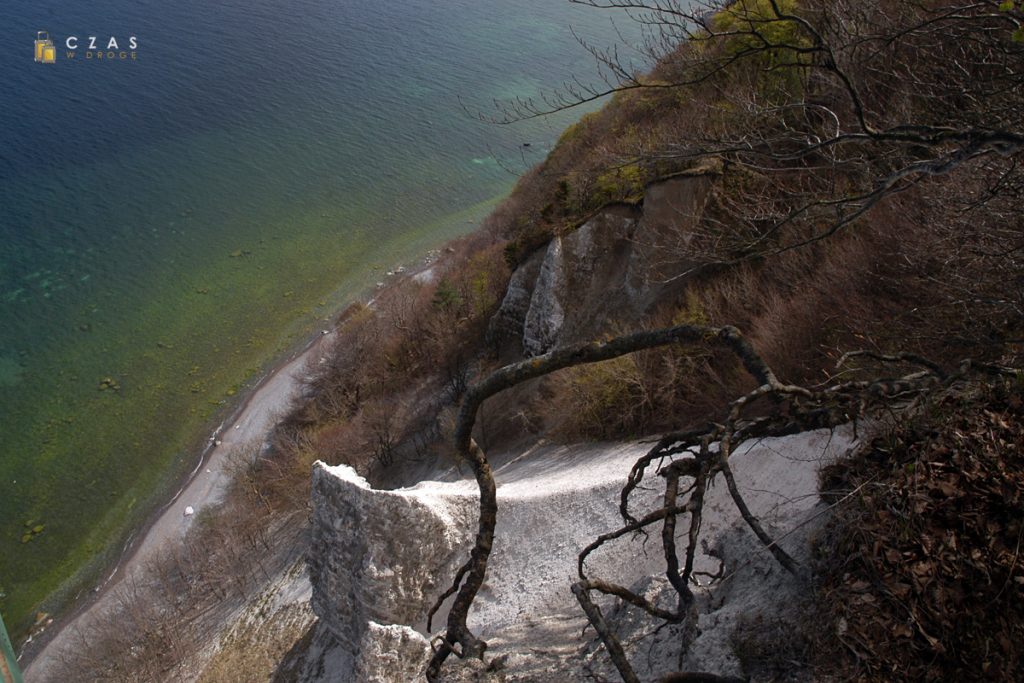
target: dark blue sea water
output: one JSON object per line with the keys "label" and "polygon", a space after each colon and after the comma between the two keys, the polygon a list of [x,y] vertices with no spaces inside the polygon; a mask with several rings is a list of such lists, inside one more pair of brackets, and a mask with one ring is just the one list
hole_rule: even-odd
{"label": "dark blue sea water", "polygon": [[[484,125],[463,110],[489,109],[491,100],[533,95],[574,75],[591,80],[596,66],[569,34],[569,26],[601,45],[616,38],[606,15],[559,0],[395,0],[383,4],[342,0],[91,0],[0,4],[0,530],[0,610],[10,626],[23,627],[29,614],[84,582],[168,485],[193,461],[189,450],[209,424],[272,358],[383,270],[448,237],[467,231],[515,181],[503,167],[536,163],[577,113],[517,126]],[[42,29],[55,41],[54,64],[33,62],[33,41]],[[115,57],[86,58],[90,35],[102,46],[117,39]],[[75,58],[67,57],[66,37],[77,36]],[[134,35],[135,58],[118,59]]]}

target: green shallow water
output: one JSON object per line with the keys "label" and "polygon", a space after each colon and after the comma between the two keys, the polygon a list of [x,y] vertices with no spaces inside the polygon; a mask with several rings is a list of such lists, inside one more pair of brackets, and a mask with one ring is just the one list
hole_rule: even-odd
{"label": "green shallow water", "polygon": [[[78,571],[83,581],[102,564],[97,557],[113,558],[128,527],[140,522],[155,501],[173,489],[178,478],[194,464],[196,443],[273,358],[293,347],[351,297],[382,276],[382,272],[475,225],[495,201],[456,201],[457,213],[424,212],[419,221],[388,232],[378,209],[328,196],[288,207],[253,207],[252,212],[209,232],[202,203],[193,192],[191,205],[151,234],[145,274],[137,275],[142,295],[127,297],[118,262],[126,248],[116,243],[67,256],[90,262],[83,275],[69,265],[57,273],[42,272],[31,315],[73,306],[64,324],[72,331],[8,356],[3,413],[18,426],[5,438],[4,452],[32,454],[5,464],[3,545],[12,550],[1,557],[5,614],[22,616]],[[119,388],[102,388],[107,377]],[[136,250],[134,235],[127,248]]]}
{"label": "green shallow water", "polygon": [[[134,334],[117,338],[102,334],[99,322],[76,345],[63,349],[57,366],[51,366],[54,381],[27,388],[36,398],[34,419],[24,433],[27,445],[35,438],[42,445],[31,465],[9,475],[29,486],[30,505],[18,510],[24,521],[16,535],[42,524],[45,529],[26,544],[19,539],[18,570],[30,571],[39,601],[76,572],[99,569],[89,561],[101,555],[113,560],[121,545],[112,543],[149,511],[147,502],[172,492],[178,479],[195,464],[196,444],[265,370],[270,360],[293,347],[331,317],[332,312],[393,265],[420,253],[440,240],[462,234],[494,205],[488,200],[405,233],[382,244],[367,234],[348,234],[343,248],[331,244],[327,222],[316,210],[291,220],[326,226],[321,239],[286,240],[277,236],[258,241],[239,258],[225,253],[187,279],[167,278],[154,289],[153,303],[141,306],[125,322]],[[18,607],[15,596],[33,597],[27,586],[17,586],[8,604]],[[117,391],[99,389],[101,380],[110,376],[120,385]],[[98,519],[84,516],[96,508],[103,510]],[[239,298],[237,287],[249,294]]]}

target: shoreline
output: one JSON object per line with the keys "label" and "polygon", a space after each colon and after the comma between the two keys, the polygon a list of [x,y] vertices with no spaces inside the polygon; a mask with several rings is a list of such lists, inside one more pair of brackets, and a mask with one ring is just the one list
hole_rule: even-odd
{"label": "shoreline", "polygon": [[[112,568],[101,580],[80,591],[73,600],[82,602],[65,613],[55,617],[45,629],[23,642],[18,661],[27,679],[36,667],[43,665],[43,655],[73,628],[81,629],[88,624],[77,624],[91,614],[126,576],[163,547],[164,543],[175,538],[170,532],[177,532],[177,538],[183,538],[195,515],[184,516],[178,508],[183,506],[186,498],[196,512],[217,502],[229,475],[226,469],[228,456],[252,439],[241,439],[233,435],[243,423],[254,418],[264,418],[251,427],[261,428],[264,441],[276,422],[276,415],[264,413],[251,414],[251,410],[266,406],[256,403],[261,394],[277,389],[274,404],[283,410],[301,384],[304,365],[332,333],[318,332],[313,334],[289,353],[272,364],[205,441],[196,464],[181,480],[176,492],[148,515],[145,521],[133,531],[123,545]],[[218,446],[217,437],[230,435],[234,437],[221,439]],[[251,428],[244,431],[244,437],[250,434]],[[194,500],[192,494],[204,494]],[[278,387],[277,383],[293,385]],[[90,594],[82,599],[86,589]],[[204,481],[203,474],[211,475]]]}
{"label": "shoreline", "polygon": [[[140,569],[168,543],[183,539],[196,514],[219,501],[225,485],[231,481],[232,454],[258,440],[261,446],[302,385],[309,362],[334,333],[338,318],[348,305],[363,298],[371,307],[379,292],[407,279],[419,278],[437,263],[437,247],[425,250],[402,266],[397,266],[384,277],[384,282],[368,283],[341,303],[331,316],[328,330],[321,327],[274,362],[203,442],[196,464],[181,481],[175,493],[159,506],[129,535],[108,574],[105,568],[100,575],[106,577],[81,590],[72,601],[81,603],[55,617],[42,629],[23,643],[17,659],[27,680],[43,680],[52,662],[60,661],[62,650],[75,645],[75,637],[88,629],[91,616],[100,617],[106,600],[124,579]],[[186,506],[193,506],[193,515],[184,515]]]}
{"label": "shoreline", "polygon": [[[464,207],[449,207],[442,216],[407,226],[371,245],[360,236],[367,228],[359,228],[353,248],[340,244],[330,277],[319,278],[307,293],[292,277],[311,282],[304,267],[276,279],[264,289],[231,291],[212,297],[191,296],[194,302],[168,307],[176,321],[179,308],[186,313],[190,333],[173,337],[141,327],[119,338],[116,357],[140,363],[119,368],[91,346],[81,348],[81,357],[49,374],[61,378],[79,365],[104,367],[94,377],[126,374],[135,378],[124,394],[97,396],[94,384],[68,379],[47,395],[58,398],[51,404],[30,400],[26,404],[44,419],[52,414],[64,419],[49,437],[54,456],[26,477],[10,477],[9,521],[45,516],[51,517],[44,543],[14,545],[5,556],[0,579],[4,615],[19,652],[34,652],[37,642],[106,579],[141,540],[140,535],[152,522],[153,517],[203,465],[212,432],[227,429],[256,384],[301,350],[353,300],[366,300],[387,271],[415,265],[429,250],[475,229],[501,196],[493,196]],[[236,299],[247,303],[241,309],[260,312],[223,335],[203,322]],[[94,461],[56,470],[60,476],[45,476],[75,444]],[[20,503],[22,491],[32,491],[36,481],[41,482],[37,495],[42,512]],[[149,308],[162,314],[166,290],[159,289]],[[251,295],[257,291],[268,296],[266,306]],[[198,379],[192,375],[198,360],[204,366]],[[16,544],[18,534],[8,534],[4,543]],[[276,293],[294,287],[291,298],[286,291],[279,302]],[[24,568],[38,561],[35,572]],[[160,390],[170,386],[170,396]]]}

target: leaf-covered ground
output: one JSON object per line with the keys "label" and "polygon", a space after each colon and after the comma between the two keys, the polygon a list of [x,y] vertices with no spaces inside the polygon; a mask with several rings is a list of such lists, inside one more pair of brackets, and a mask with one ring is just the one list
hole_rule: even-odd
{"label": "leaf-covered ground", "polygon": [[971,396],[948,396],[918,417],[878,439],[855,458],[827,470],[823,489],[840,497],[856,492],[837,508],[837,514],[819,547],[819,599],[832,618],[832,628],[821,633],[823,652],[839,652],[842,672],[856,680],[1020,680],[1024,669],[1024,571],[1020,548],[1024,529],[1024,388],[1019,380],[993,387]]}

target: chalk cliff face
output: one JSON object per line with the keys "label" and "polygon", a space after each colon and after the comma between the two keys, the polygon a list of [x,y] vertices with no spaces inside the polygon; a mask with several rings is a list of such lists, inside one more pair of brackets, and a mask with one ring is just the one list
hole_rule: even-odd
{"label": "chalk cliff face", "polygon": [[[599,535],[622,526],[617,495],[634,462],[651,447],[649,442],[621,444],[539,445],[495,465],[499,510],[495,541],[484,584],[469,615],[469,628],[489,642],[488,655],[505,662],[502,671],[487,671],[485,665],[452,658],[445,664],[444,682],[469,681],[492,683],[562,683],[568,680],[618,680],[602,647],[597,645],[569,588],[577,573],[577,553]],[[427,610],[445,589],[468,554],[476,527],[477,491],[472,480],[423,482],[412,488],[393,491],[373,490],[348,467],[317,464],[313,473],[313,543],[309,558],[313,608],[326,632],[323,647],[341,649],[333,665],[309,667],[298,679],[369,683],[406,683],[419,680],[431,653],[423,622]],[[601,597],[600,605],[627,645],[627,653],[642,680],[655,680],[661,673],[677,669],[685,640],[685,669],[739,675],[742,671],[733,643],[735,634],[794,618],[806,586],[778,566],[742,520],[723,483],[708,488],[702,526],[707,540],[696,555],[697,569],[713,574],[725,563],[731,580],[695,589],[698,632],[676,625],[661,629],[641,611]],[[730,457],[738,484],[749,507],[799,563],[810,557],[809,536],[823,518],[817,491],[817,469],[851,447],[849,430],[804,433],[745,445]],[[654,538],[626,535],[588,557],[586,575],[628,587],[668,610],[679,599],[664,578],[665,564],[656,532]],[[647,488],[635,490],[630,507],[634,515],[645,515],[662,503],[658,479],[653,474]],[[679,524],[677,542],[683,547],[688,525]],[[434,635],[443,630],[444,609],[433,625]]]}
{"label": "chalk cliff face", "polygon": [[[477,524],[479,494],[474,480],[424,482],[406,490],[374,490],[348,466],[330,467],[318,462],[314,467],[312,541],[308,558],[313,608],[345,660],[334,671],[351,672],[353,682],[418,681],[430,654],[425,628],[426,612],[447,588],[470,551]],[[546,446],[534,448],[496,471],[501,518],[487,575],[468,624],[483,637],[491,638],[536,616],[543,623],[546,613],[573,613],[572,632],[582,627],[567,580],[574,572],[576,553],[592,539],[596,528],[613,528],[620,523],[616,494],[632,462],[648,448],[645,444]],[[616,555],[597,555],[588,566],[613,580],[630,581],[637,565],[634,551]],[[445,673],[453,680],[494,680],[453,660]],[[444,628],[444,608],[433,621],[434,634]],[[648,503],[658,497],[656,492],[638,494],[637,501]],[[402,674],[416,668],[417,675]]]}
{"label": "chalk cliff face", "polygon": [[641,208],[619,205],[604,208],[571,234],[557,237],[522,263],[513,274],[502,305],[491,324],[490,334],[493,340],[527,356],[543,354],[556,345],[578,341],[603,333],[610,317],[625,324],[649,311],[654,304],[681,288],[683,280],[670,277],[688,269],[684,251],[703,210],[714,178],[709,172],[675,177],[648,186]]}
{"label": "chalk cliff face", "polygon": [[348,466],[330,467],[318,462],[313,471],[312,491],[313,505],[312,539],[308,559],[312,589],[312,608],[340,646],[353,655],[360,654],[353,667],[366,670],[359,680],[373,680],[372,668],[384,667],[393,674],[399,662],[388,664],[373,652],[402,652],[403,666],[410,659],[416,664],[428,651],[426,640],[409,626],[424,626],[427,612],[467,557],[472,540],[478,506],[474,489],[470,484],[450,485],[442,502],[436,492],[424,488],[396,491],[376,491]]}

